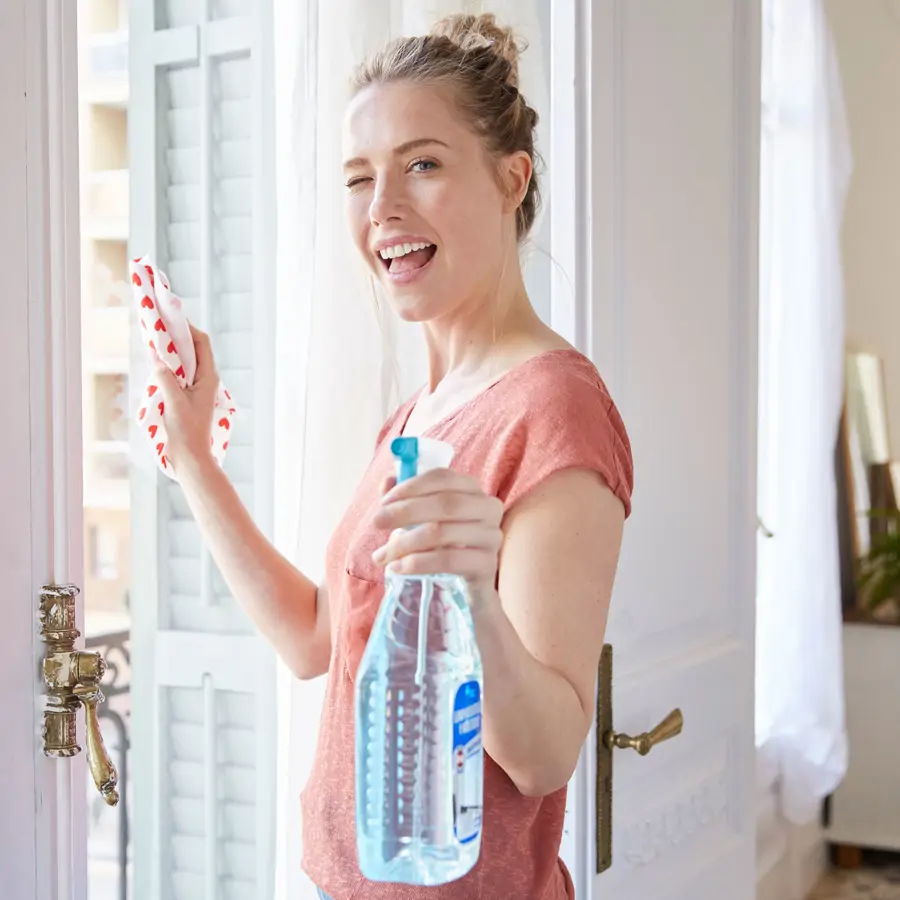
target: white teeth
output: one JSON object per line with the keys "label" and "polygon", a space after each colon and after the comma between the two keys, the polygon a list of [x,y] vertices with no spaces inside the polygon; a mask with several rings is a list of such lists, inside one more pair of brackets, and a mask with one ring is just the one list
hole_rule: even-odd
{"label": "white teeth", "polygon": [[417,242],[415,243],[407,243],[397,244],[383,249],[379,251],[381,257],[386,260],[404,256],[406,254],[432,246],[429,242]]}

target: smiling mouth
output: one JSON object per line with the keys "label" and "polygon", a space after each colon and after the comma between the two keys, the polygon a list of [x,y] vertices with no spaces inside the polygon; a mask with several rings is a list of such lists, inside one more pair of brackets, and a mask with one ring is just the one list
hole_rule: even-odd
{"label": "smiling mouth", "polygon": [[[395,276],[409,274],[425,267],[435,256],[437,249],[435,245],[430,244],[418,249],[412,249],[404,252],[400,247],[388,249],[379,254],[379,258],[388,273]],[[386,258],[383,253],[397,253]]]}

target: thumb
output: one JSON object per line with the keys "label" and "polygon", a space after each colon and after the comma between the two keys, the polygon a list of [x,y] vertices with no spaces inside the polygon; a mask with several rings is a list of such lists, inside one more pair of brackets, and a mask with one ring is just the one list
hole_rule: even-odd
{"label": "thumb", "polygon": [[178,394],[181,389],[178,380],[167,365],[164,362],[160,361],[154,364],[153,373],[153,379],[157,383],[162,394],[165,400],[169,400]]}
{"label": "thumb", "polygon": [[383,496],[387,494],[397,483],[397,478],[392,476],[383,479],[381,483],[381,495]]}
{"label": "thumb", "polygon": [[215,374],[215,363],[210,340],[207,334],[188,322],[194,345],[196,360],[196,366],[195,383],[208,376]]}

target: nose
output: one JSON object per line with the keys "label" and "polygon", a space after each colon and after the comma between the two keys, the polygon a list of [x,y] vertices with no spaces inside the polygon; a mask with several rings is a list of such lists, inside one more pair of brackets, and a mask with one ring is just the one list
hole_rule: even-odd
{"label": "nose", "polygon": [[370,220],[373,225],[381,225],[402,220],[405,207],[405,202],[400,189],[391,178],[380,178],[376,183],[369,211]]}

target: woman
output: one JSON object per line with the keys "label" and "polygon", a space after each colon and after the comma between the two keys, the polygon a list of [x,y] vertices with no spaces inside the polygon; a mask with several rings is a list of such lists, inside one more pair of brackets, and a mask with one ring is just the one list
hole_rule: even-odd
{"label": "woman", "polygon": [[[631,450],[621,419],[593,365],[538,319],[525,290],[517,249],[534,222],[539,196],[535,171],[534,132],[537,116],[517,89],[517,46],[512,34],[485,15],[450,17],[427,36],[396,41],[359,68],[345,122],[346,217],[357,248],[398,316],[422,324],[429,357],[429,384],[384,423],[372,462],[328,548],[325,584],[316,585],[285,560],[261,535],[209,451],[209,435],[217,378],[208,338],[195,331],[199,367],[194,387],[183,393],[161,368],[170,437],[168,452],[199,525],[230,588],[299,678],[329,675],[315,766],[304,796],[304,867],[324,896],[336,900],[396,898],[560,900],[574,895],[571,880],[559,858],[566,789],[591,723],[595,674],[632,486]],[[480,863],[457,882],[430,889],[366,882],[357,866],[353,796],[353,680],[382,595],[384,567],[403,573],[453,572],[465,577],[484,670],[485,817]],[[455,446],[454,466],[396,485],[389,444],[400,433],[435,437]]]}

